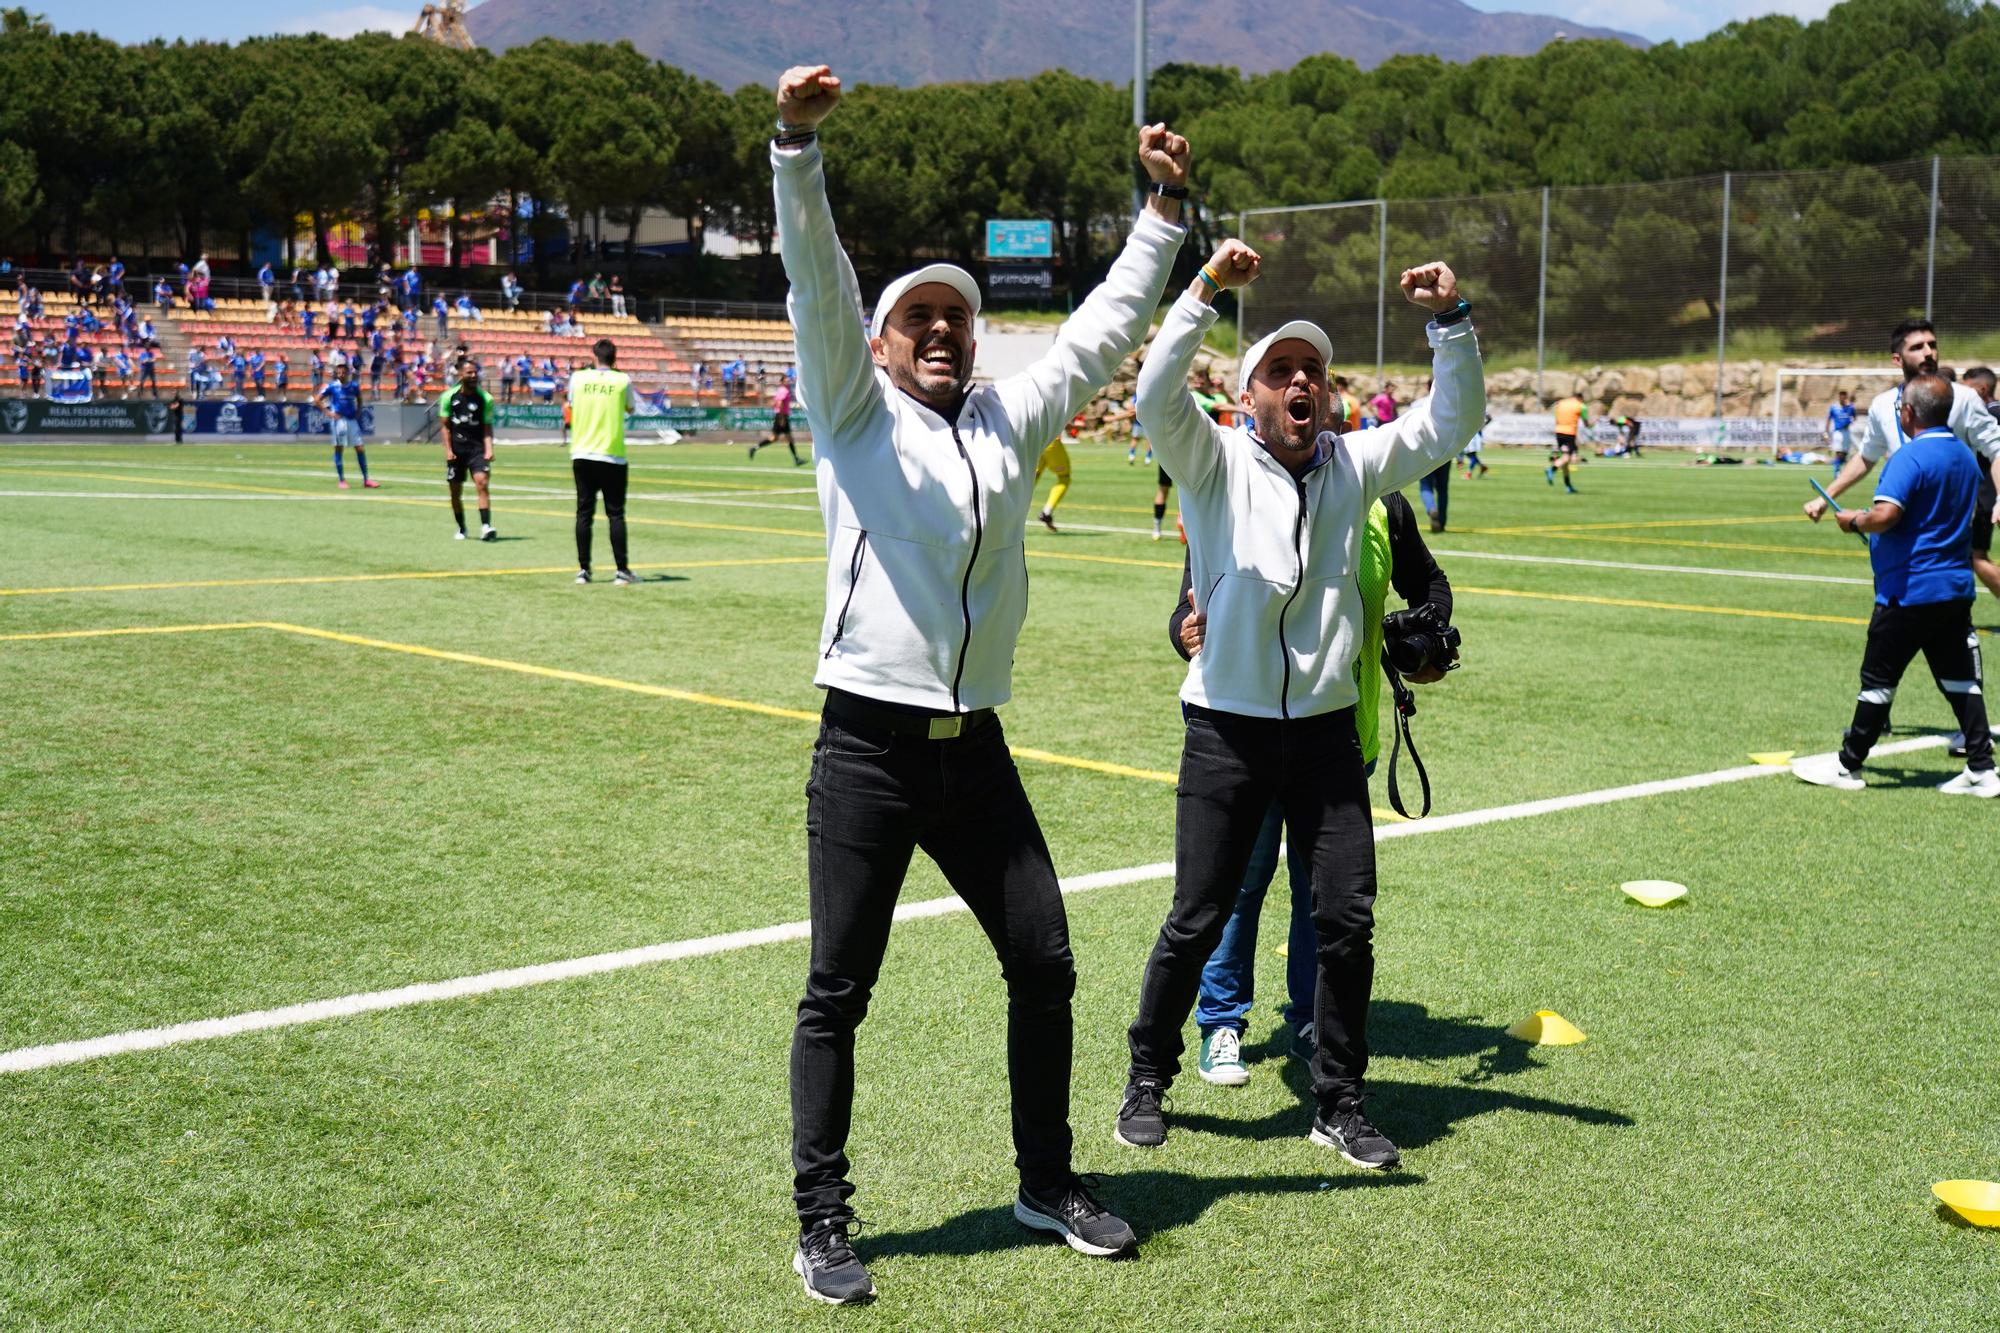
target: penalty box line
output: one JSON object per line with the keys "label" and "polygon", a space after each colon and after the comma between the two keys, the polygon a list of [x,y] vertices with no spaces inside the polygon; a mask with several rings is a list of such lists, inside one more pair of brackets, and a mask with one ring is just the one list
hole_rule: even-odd
{"label": "penalty box line", "polygon": [[[196,1021],[22,1048],[0,1053],[0,1073],[22,1073],[109,1057],[546,984],[577,978],[809,939],[810,921],[792,922],[489,972]],[[1375,829],[1376,842],[1528,818],[1547,814],[1744,781],[1789,772],[1784,766],[1751,765],[1461,813]],[[1059,882],[1065,896],[1172,877],[1173,864],[1162,862],[1070,877]],[[893,919],[903,921],[963,914],[969,910],[961,898],[947,896],[898,905]],[[1943,746],[1944,737],[1925,736],[1877,747],[1876,755],[1904,753]]]}

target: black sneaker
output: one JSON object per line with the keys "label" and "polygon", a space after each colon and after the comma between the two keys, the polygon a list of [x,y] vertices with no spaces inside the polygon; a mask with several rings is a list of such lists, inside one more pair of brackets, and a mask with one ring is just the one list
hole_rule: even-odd
{"label": "black sneaker", "polygon": [[1114,1139],[1128,1147],[1155,1148],[1163,1145],[1168,1137],[1165,1116],[1165,1088],[1158,1081],[1150,1079],[1133,1079],[1126,1087],[1114,1129]]}
{"label": "black sneaker", "polygon": [[1130,1226],[1101,1205],[1093,1193],[1097,1185],[1096,1178],[1071,1174],[1059,1192],[1046,1199],[1022,1185],[1014,1209],[1016,1220],[1029,1229],[1056,1233],[1076,1252],[1096,1257],[1113,1257],[1136,1246],[1136,1237]]}
{"label": "black sneaker", "polygon": [[872,1300],[877,1293],[872,1280],[852,1248],[851,1236],[863,1224],[851,1214],[838,1214],[802,1229],[792,1263],[795,1272],[801,1277],[805,1293],[814,1300],[833,1305],[857,1304]]}
{"label": "black sneaker", "polygon": [[1399,1151],[1364,1115],[1360,1098],[1348,1098],[1338,1102],[1332,1116],[1316,1116],[1309,1134],[1310,1141],[1317,1145],[1334,1149],[1351,1165],[1371,1170],[1383,1170],[1397,1166],[1400,1161]]}
{"label": "black sneaker", "polygon": [[1310,1068],[1316,1053],[1316,1042],[1314,1024],[1308,1023],[1301,1027],[1292,1031],[1288,1047],[1288,1055]]}

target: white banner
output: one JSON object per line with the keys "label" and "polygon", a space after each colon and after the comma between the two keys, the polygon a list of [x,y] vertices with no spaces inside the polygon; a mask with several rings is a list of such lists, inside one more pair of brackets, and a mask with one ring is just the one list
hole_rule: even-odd
{"label": "white banner", "polygon": [[72,405],[92,402],[92,379],[89,370],[51,370],[48,374],[48,400]]}
{"label": "white banner", "polygon": [[[1767,417],[1640,418],[1639,448],[1654,447],[1712,449],[1720,447],[1769,450],[1773,443],[1773,420]],[[1532,414],[1497,413],[1483,430],[1485,443],[1551,446],[1554,439],[1554,417],[1549,413]],[[1823,418],[1779,418],[1776,423],[1778,445],[1785,450],[1824,448]],[[1582,431],[1578,445],[1587,448],[1611,447],[1619,442],[1619,430],[1607,420],[1598,419]]]}

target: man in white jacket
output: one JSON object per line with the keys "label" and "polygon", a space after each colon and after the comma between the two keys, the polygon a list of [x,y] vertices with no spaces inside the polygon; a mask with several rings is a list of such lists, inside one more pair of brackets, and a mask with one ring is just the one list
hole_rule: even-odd
{"label": "man in white jacket", "polygon": [[1187,143],[1158,125],[1140,131],[1140,156],[1154,189],[1110,275],[1062,328],[1050,353],[1021,374],[988,387],[970,387],[979,288],[961,268],[937,263],[889,284],[864,329],[857,280],[838,240],[826,196],[816,128],[840,99],[840,82],[823,66],[797,67],[781,76],[772,165],[803,406],[810,416],[829,559],[816,684],[828,691],[807,794],[812,957],[791,1051],[794,1193],[802,1231],[793,1263],[811,1297],[836,1304],[869,1299],[875,1287],[851,1247],[847,1142],[853,1093],[854,1039],[880,968],[898,894],[914,849],[928,853],[976,916],[999,955],[1008,993],[1007,1052],[1019,1188],[1016,1219],[1103,1257],[1131,1248],[1133,1231],[1101,1205],[1072,1169],[1069,1104],[1074,970],[1056,872],[993,711],[1009,699],[1012,661],[1027,602],[1024,538],[1037,455],[1139,344],[1156,310],[1184,233],[1177,223],[1187,175]]}
{"label": "man in white jacket", "polygon": [[1129,1031],[1130,1071],[1114,1134],[1132,1147],[1160,1147],[1168,1137],[1162,1098],[1175,1076],[1202,969],[1221,936],[1266,811],[1279,801],[1292,846],[1310,848],[1319,969],[1313,1016],[1315,1117],[1310,1137],[1358,1166],[1381,1170],[1399,1162],[1397,1150],[1362,1114],[1376,876],[1370,808],[1355,719],[1358,690],[1352,671],[1362,635],[1358,548],[1371,503],[1450,460],[1484,422],[1485,393],[1478,347],[1452,270],[1437,262],[1403,272],[1400,282],[1408,299],[1436,313],[1428,328],[1436,384],[1432,396],[1388,425],[1339,436],[1327,376],[1330,342],[1318,326],[1295,320],[1251,347],[1237,389],[1251,424],[1226,430],[1201,411],[1186,387],[1187,372],[1215,315],[1213,296],[1254,279],[1260,260],[1242,241],[1226,241],[1167,315],[1138,381],[1138,412],[1158,457],[1181,490],[1195,603],[1207,618],[1206,635],[1181,691],[1186,733],[1177,798],[1175,895],[1143,977],[1138,1013]]}

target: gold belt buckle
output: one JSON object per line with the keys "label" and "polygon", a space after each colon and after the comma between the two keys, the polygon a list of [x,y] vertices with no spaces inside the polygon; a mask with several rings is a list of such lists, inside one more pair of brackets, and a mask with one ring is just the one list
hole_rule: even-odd
{"label": "gold belt buckle", "polygon": [[928,739],[935,740],[956,738],[962,733],[963,719],[958,715],[929,718]]}

